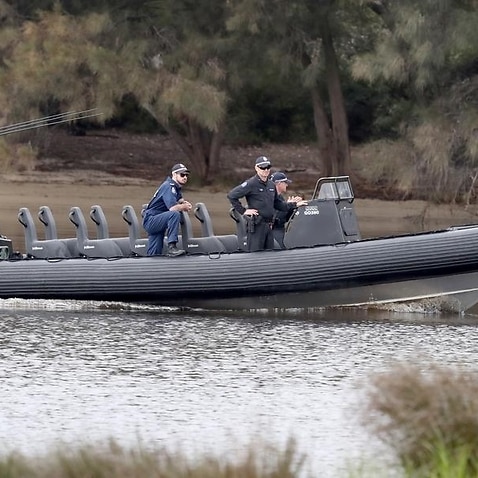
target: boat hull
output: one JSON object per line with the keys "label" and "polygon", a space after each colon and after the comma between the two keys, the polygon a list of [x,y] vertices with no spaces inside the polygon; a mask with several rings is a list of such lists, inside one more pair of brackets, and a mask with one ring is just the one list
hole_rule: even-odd
{"label": "boat hull", "polygon": [[176,258],[160,257],[137,257],[113,259],[85,259],[0,261],[0,298],[102,300],[221,309],[296,308],[365,305],[443,297],[450,302],[452,310],[465,311],[478,302],[478,226],[467,226],[429,233],[372,239],[332,245],[250,253],[191,255]]}

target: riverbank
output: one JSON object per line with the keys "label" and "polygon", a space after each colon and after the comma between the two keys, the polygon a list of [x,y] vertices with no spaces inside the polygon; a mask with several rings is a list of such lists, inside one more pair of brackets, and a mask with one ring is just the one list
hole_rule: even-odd
{"label": "riverbank", "polygon": [[[139,215],[142,203],[147,203],[161,179],[156,181],[118,177],[96,172],[91,176],[85,170],[59,175],[36,173],[34,178],[24,175],[13,174],[0,176],[0,233],[12,239],[16,250],[24,250],[23,229],[17,220],[18,208],[27,206],[35,217],[41,205],[48,205],[53,211],[57,226],[59,237],[73,237],[76,231],[67,217],[71,206],[80,206],[87,218],[91,206],[97,204],[102,206],[107,218],[111,237],[128,236],[127,226],[121,215],[122,207],[127,204],[133,205]],[[379,235],[392,235],[445,228],[451,225],[468,224],[478,222],[478,206],[467,207],[454,205],[435,205],[420,201],[389,201],[357,198],[354,203],[359,220],[360,231],[363,237],[371,237]],[[184,196],[193,203],[202,202],[206,204],[212,218],[216,234],[235,233],[235,225],[228,213],[230,206],[226,197],[226,191],[219,191],[206,188],[191,188],[185,187]],[[199,234],[199,223],[193,219],[194,230]],[[94,228],[91,222],[90,235],[94,238]],[[39,238],[43,232],[38,222]],[[294,194],[293,183],[290,192]]]}

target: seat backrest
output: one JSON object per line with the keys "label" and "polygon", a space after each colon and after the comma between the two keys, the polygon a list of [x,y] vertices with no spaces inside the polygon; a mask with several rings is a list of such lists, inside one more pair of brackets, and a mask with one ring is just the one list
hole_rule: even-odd
{"label": "seat backrest", "polygon": [[181,212],[181,229],[183,238],[187,241],[192,238],[194,237],[193,229],[191,221],[188,213],[184,212]]}
{"label": "seat backrest", "polygon": [[143,256],[147,256],[148,242],[148,238],[142,238],[140,234],[140,227],[138,219],[135,211],[132,205],[125,205],[122,210],[122,216],[125,221],[128,225],[130,248],[133,253],[137,255]]}
{"label": "seat backrest", "polygon": [[90,217],[94,223],[96,227],[96,235],[97,239],[105,239],[109,238],[109,229],[105,214],[101,206],[99,205],[92,205],[90,211]]}
{"label": "seat backrest", "polygon": [[58,239],[57,232],[56,223],[53,214],[51,210],[48,206],[42,206],[39,208],[38,217],[40,222],[44,224],[45,228],[45,239],[49,240],[54,239]]}
{"label": "seat backrest", "polygon": [[93,240],[88,238],[88,231],[86,222],[83,214],[80,208],[75,206],[70,209],[69,218],[71,222],[75,225],[77,235],[78,247],[81,254],[91,258],[106,258],[123,257],[124,255],[118,245],[111,239],[99,239]]}
{"label": "seat backrest", "polygon": [[77,238],[82,249],[83,244],[89,239],[87,225],[83,214],[80,208],[75,206],[70,209],[69,218],[74,225],[76,229]]}
{"label": "seat backrest", "polygon": [[215,236],[211,218],[206,206],[204,203],[199,202],[195,206],[194,213],[196,218],[200,221],[201,225],[202,235],[205,236]]}
{"label": "seat backrest", "polygon": [[229,214],[236,224],[236,228],[238,241],[238,246],[240,250],[245,251],[247,250],[247,238],[246,221],[242,215],[237,211],[233,208],[229,209]]}
{"label": "seat backrest", "polygon": [[27,253],[30,246],[31,248],[31,244],[38,240],[36,229],[32,216],[28,208],[24,207],[19,209],[18,218],[19,222],[21,223],[24,228],[25,238],[25,244],[27,248]]}
{"label": "seat backrest", "polygon": [[133,206],[129,205],[124,205],[122,211],[122,216],[125,221],[128,225],[129,233],[129,237],[134,240],[140,238],[140,229],[138,219],[135,211]]}
{"label": "seat backrest", "polygon": [[38,240],[36,229],[32,216],[28,208],[23,207],[19,209],[18,219],[24,228],[26,254],[31,257],[53,259],[72,257],[66,245],[61,241],[54,239],[42,240]]}

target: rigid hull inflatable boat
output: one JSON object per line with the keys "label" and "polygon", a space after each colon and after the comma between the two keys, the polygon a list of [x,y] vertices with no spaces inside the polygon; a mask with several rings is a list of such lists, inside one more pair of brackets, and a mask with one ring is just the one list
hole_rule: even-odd
{"label": "rigid hull inflatable boat", "polygon": [[189,215],[183,214],[180,246],[187,251],[186,255],[174,258],[164,256],[146,257],[147,239],[141,238],[138,217],[131,206],[123,207],[123,216],[129,227],[129,236],[125,238],[111,238],[100,206],[93,206],[89,214],[97,226],[97,239],[88,239],[84,215],[78,207],[71,208],[70,218],[77,230],[76,238],[62,239],[57,237],[54,219],[48,207],[41,207],[38,216],[45,227],[45,240],[38,240],[34,221],[28,209],[20,208],[19,220],[25,229],[26,253],[15,254],[10,240],[3,236],[0,240],[0,298],[101,300],[155,304],[170,306],[218,309],[276,309],[374,305],[392,302],[405,302],[432,299],[446,303],[448,309],[460,312],[468,310],[478,302],[478,225],[457,226],[438,231],[368,239],[361,239],[354,209],[354,197],[348,177],[320,178],[308,205],[298,208],[287,225],[284,242],[287,249],[247,253],[245,239],[245,219],[232,211],[231,216],[236,223],[236,234],[218,236],[214,234],[207,208],[202,203],[196,204],[195,215],[202,223],[202,237],[193,237]]}

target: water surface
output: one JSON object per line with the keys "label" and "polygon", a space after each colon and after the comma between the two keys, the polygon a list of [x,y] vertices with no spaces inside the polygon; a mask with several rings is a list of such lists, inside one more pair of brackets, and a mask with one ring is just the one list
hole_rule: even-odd
{"label": "water surface", "polygon": [[272,317],[262,314],[220,314],[155,310],[69,310],[67,303],[63,310],[0,309],[0,375],[2,386],[0,417],[0,444],[5,451],[14,449],[29,454],[42,453],[61,443],[74,446],[79,443],[105,442],[110,436],[126,446],[142,445],[182,450],[191,455],[207,453],[228,457],[240,455],[251,441],[263,440],[281,448],[291,436],[296,439],[298,451],[308,455],[308,466],[313,476],[338,477],[345,464],[377,453],[375,438],[369,436],[359,420],[364,398],[363,386],[370,374],[386,370],[397,361],[431,362],[477,370],[476,344],[478,337],[476,317],[437,316],[379,311],[331,311],[309,314],[299,312]]}

